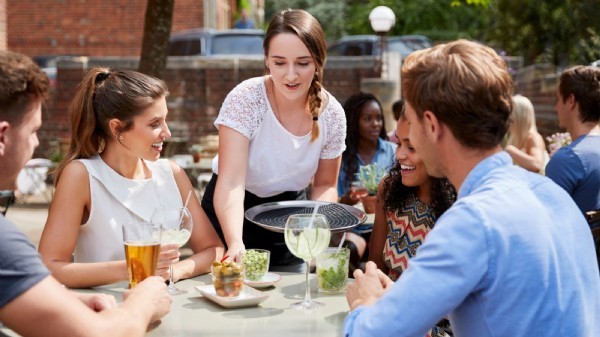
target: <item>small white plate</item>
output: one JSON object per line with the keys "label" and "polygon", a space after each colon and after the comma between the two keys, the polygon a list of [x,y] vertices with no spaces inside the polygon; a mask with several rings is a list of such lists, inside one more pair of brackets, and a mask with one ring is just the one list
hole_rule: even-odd
{"label": "small white plate", "polygon": [[237,297],[223,297],[216,295],[214,285],[210,285],[196,286],[196,289],[204,296],[214,302],[226,308],[233,308],[250,306],[257,305],[265,300],[269,297],[269,294],[262,292],[250,287],[245,286]]}
{"label": "small white plate", "polygon": [[253,281],[245,279],[244,280],[245,284],[255,288],[265,288],[271,286],[275,283],[280,281],[283,277],[280,275],[275,273],[267,272],[260,281]]}

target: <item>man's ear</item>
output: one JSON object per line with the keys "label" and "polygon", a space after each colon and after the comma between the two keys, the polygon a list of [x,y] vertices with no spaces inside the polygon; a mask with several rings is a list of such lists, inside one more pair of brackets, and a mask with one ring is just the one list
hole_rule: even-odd
{"label": "man's ear", "polygon": [[426,132],[429,137],[434,141],[439,139],[442,135],[442,125],[433,112],[428,110],[423,113],[423,125]]}
{"label": "man's ear", "polygon": [[566,100],[566,103],[568,107],[570,110],[574,110],[574,109],[578,102],[576,100],[573,94],[569,94],[569,95]]}
{"label": "man's ear", "polygon": [[4,121],[0,121],[0,156],[3,156],[5,152],[6,146],[6,135],[8,128],[9,130],[10,125],[8,122]]}

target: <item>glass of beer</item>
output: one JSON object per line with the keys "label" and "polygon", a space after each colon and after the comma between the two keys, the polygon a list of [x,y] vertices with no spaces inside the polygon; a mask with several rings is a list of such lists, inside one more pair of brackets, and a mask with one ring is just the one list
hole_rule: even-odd
{"label": "glass of beer", "polygon": [[129,277],[129,288],[134,288],[140,282],[146,278],[155,274],[160,250],[161,234],[161,227],[154,225],[150,222],[142,221],[132,221],[122,226],[126,260]]}

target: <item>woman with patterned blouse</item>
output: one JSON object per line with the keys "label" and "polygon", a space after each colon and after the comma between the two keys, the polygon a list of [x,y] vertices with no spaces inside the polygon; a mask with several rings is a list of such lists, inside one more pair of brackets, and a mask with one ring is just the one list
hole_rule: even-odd
{"label": "woman with patterned blouse", "polygon": [[[408,138],[409,130],[409,125],[403,113],[398,120],[396,131],[397,142],[396,157],[397,162],[380,184],[377,207],[373,229],[369,245],[369,260],[375,262],[379,268],[393,280],[397,280],[408,266],[409,259],[415,256],[418,247],[423,243],[428,232],[432,229],[437,218],[450,207],[456,197],[455,190],[447,179],[434,178],[428,175],[421,159],[412,146]],[[427,336],[452,336],[447,321],[444,320],[429,331]]]}

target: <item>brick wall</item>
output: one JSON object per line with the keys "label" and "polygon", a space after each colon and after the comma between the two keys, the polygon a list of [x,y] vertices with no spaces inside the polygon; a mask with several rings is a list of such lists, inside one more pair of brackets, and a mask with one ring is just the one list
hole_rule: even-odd
{"label": "brick wall", "polygon": [[[243,80],[263,74],[264,62],[262,58],[250,59],[218,59],[195,57],[171,57],[168,62],[165,79],[169,88],[170,94],[167,101],[170,113],[168,119],[174,139],[181,140],[181,145],[176,152],[184,153],[188,144],[195,143],[204,135],[215,135],[217,131],[213,124],[223,101],[230,90]],[[57,84],[51,99],[46,106],[43,116],[43,126],[39,132],[40,146],[35,152],[35,157],[46,157],[59,143],[66,144],[70,136],[70,127],[67,114],[69,103],[76,93],[77,87],[87,70],[94,66],[105,66],[124,69],[137,69],[137,58],[102,57],[98,58],[74,57],[61,59],[58,63]],[[372,68],[373,59],[369,57],[356,57],[351,60],[340,58],[332,58],[328,60],[325,70],[324,87],[342,104],[349,95],[360,91],[361,78],[376,76]]]}
{"label": "brick wall", "polygon": [[7,45],[6,22],[7,19],[6,14],[6,0],[0,0],[0,50],[5,50],[7,49]]}
{"label": "brick wall", "polygon": [[[178,152],[184,152],[188,144],[195,143],[204,135],[216,135],[216,130],[213,124],[222,103],[228,92],[238,83],[245,79],[263,74],[263,58],[242,60],[222,59],[213,59],[197,57],[173,57],[169,59],[166,80],[170,93],[168,100],[169,120],[174,138],[180,138],[183,142]],[[137,58],[121,58],[113,57],[91,58],[64,58],[59,63],[56,87],[44,111],[42,128],[39,133],[40,145],[35,156],[47,156],[57,141],[67,142],[70,137],[70,128],[67,115],[68,107],[79,83],[88,69],[96,65],[127,69],[137,69]],[[559,131],[555,109],[555,92],[559,75],[553,66],[542,64],[522,68],[515,76],[515,92],[528,97],[534,105],[538,129],[544,137]],[[372,68],[373,59],[368,57],[344,58],[330,57],[326,63],[324,86],[341,104],[346,98],[360,90],[361,79],[377,77]]]}
{"label": "brick wall", "polygon": [[554,66],[550,64],[537,64],[525,67],[519,70],[515,77],[515,94],[520,94],[530,99],[534,106],[538,131],[545,138],[553,133],[561,131],[558,124],[555,108],[556,97],[555,93],[558,84],[559,74]]}
{"label": "brick wall", "polygon": [[[65,0],[61,1],[51,0],[0,0],[0,9],[3,2],[6,2],[7,24],[7,38],[8,48],[30,56],[43,55],[50,55],[127,56],[138,56],[141,50],[145,10],[147,0]],[[175,31],[203,26],[203,1],[193,0],[176,0],[175,4],[172,30]],[[2,35],[0,14],[0,40]]]}

